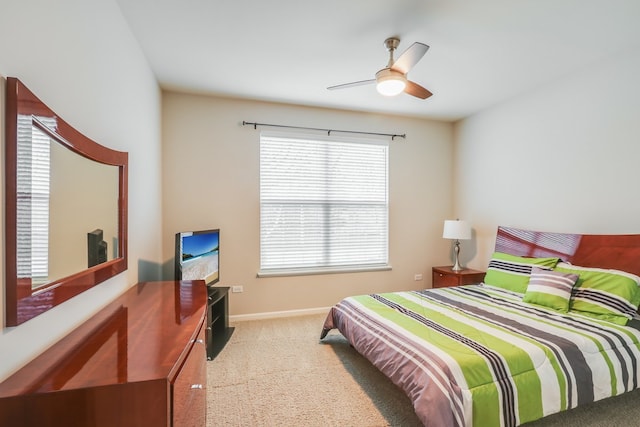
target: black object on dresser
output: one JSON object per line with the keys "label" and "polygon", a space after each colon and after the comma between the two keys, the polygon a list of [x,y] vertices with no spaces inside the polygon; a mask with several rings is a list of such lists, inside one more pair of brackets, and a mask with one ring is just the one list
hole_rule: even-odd
{"label": "black object on dresser", "polygon": [[228,297],[229,287],[219,287],[207,286],[208,296],[207,322],[206,333],[206,341],[207,359],[210,360],[214,359],[224,347],[233,333],[234,328],[229,327],[229,320]]}

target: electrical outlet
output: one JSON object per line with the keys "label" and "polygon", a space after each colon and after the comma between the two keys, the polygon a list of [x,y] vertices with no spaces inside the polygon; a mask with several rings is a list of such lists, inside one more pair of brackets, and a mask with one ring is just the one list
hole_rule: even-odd
{"label": "electrical outlet", "polygon": [[422,281],[423,279],[423,275],[420,273],[418,273],[414,275],[414,280],[417,281]]}
{"label": "electrical outlet", "polygon": [[232,293],[242,293],[244,290],[242,285],[236,285],[232,286]]}

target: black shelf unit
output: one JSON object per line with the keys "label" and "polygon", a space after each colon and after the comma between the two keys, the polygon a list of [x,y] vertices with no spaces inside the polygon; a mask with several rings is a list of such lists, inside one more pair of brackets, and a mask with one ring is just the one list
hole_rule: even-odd
{"label": "black shelf unit", "polygon": [[228,300],[229,287],[220,287],[208,286],[208,295],[207,324],[206,331],[206,347],[208,360],[213,360],[225,346],[233,332],[234,328],[230,327],[228,319],[229,315]]}

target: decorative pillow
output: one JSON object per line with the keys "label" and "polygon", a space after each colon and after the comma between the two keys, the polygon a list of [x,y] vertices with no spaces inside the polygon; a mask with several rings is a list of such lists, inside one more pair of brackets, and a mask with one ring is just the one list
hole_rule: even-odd
{"label": "decorative pillow", "polygon": [[560,258],[536,258],[522,257],[499,252],[495,252],[492,256],[484,279],[484,283],[520,293],[525,293],[527,289],[532,267],[537,267],[549,269],[555,267]]}
{"label": "decorative pillow", "polygon": [[565,313],[569,312],[569,305],[573,287],[576,283],[579,277],[576,273],[566,273],[550,270],[544,270],[537,267],[533,267],[525,295],[522,301],[543,306]]}
{"label": "decorative pillow", "polygon": [[627,273],[622,271],[582,267],[564,263],[560,263],[555,270],[563,272],[579,274],[579,279],[573,290],[570,305],[570,311],[575,311],[588,316],[617,324],[624,325],[634,316],[640,303],[640,289],[635,279]]}

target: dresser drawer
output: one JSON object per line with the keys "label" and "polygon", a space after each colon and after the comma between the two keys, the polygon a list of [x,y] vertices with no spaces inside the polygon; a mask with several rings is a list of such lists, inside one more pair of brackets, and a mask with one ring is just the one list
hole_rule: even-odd
{"label": "dresser drawer", "polygon": [[193,344],[191,350],[177,376],[173,384],[173,392],[172,425],[175,427],[190,426],[205,426],[206,418],[206,359],[205,328],[203,323],[200,329],[197,340]]}

